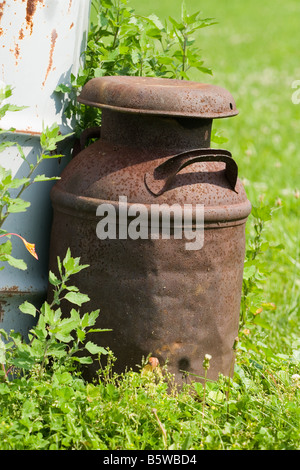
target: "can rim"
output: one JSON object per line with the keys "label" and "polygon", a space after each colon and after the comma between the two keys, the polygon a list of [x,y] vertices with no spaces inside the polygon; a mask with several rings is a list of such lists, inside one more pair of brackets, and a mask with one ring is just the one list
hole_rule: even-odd
{"label": "can rim", "polygon": [[[63,212],[71,214],[76,214],[76,217],[81,217],[96,218],[96,211],[98,206],[102,204],[110,204],[118,211],[120,206],[118,201],[98,199],[84,196],[79,196],[65,191],[56,184],[51,188],[51,199],[53,207]],[[237,204],[224,205],[220,206],[204,206],[204,223],[210,224],[216,224],[216,227],[220,228],[223,224],[227,224],[228,222],[237,223],[244,223],[251,212],[252,207],[250,202],[247,198],[246,200]],[[195,208],[192,208],[192,220],[196,221],[196,213]],[[150,217],[151,204],[142,204],[147,208],[149,216]],[[138,202],[128,202],[127,207],[129,208],[134,205],[138,204]],[[175,213],[174,211],[173,217],[175,217]]]}

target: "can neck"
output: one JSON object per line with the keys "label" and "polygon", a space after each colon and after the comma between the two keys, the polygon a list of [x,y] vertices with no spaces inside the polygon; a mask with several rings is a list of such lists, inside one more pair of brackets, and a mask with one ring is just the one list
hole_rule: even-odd
{"label": "can neck", "polygon": [[181,151],[199,148],[206,148],[210,147],[210,140],[212,123],[212,119],[187,118],[179,117],[137,114],[112,111],[104,108],[102,112],[101,139],[102,140],[118,145],[123,145],[138,148],[144,148],[148,150],[156,150],[160,149],[163,152]]}

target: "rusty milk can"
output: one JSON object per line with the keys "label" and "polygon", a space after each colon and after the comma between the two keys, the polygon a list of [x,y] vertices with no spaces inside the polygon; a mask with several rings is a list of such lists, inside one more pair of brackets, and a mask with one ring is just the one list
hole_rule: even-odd
{"label": "rusty milk can", "polygon": [[[245,224],[251,208],[242,184],[237,177],[237,166],[229,151],[209,148],[212,120],[237,115],[235,103],[230,93],[217,86],[180,80],[142,77],[113,76],[92,79],[83,88],[79,100],[83,104],[102,108],[101,137],[82,151],[70,162],[53,188],[51,196],[54,211],[50,251],[50,269],[56,271],[56,256],[64,257],[69,246],[73,256],[80,256],[82,262],[91,266],[76,275],[76,284],[82,293],[88,294],[91,300],[84,307],[84,311],[100,308],[99,327],[113,329],[109,332],[95,334],[93,341],[112,350],[117,358],[115,370],[120,371],[141,364],[142,358],[151,354],[159,359],[161,364],[167,361],[169,370],[179,384],[185,372],[191,373],[194,380],[199,380],[203,373],[202,365],[205,354],[212,355],[208,377],[216,380],[219,373],[229,376],[233,358],[232,348],[238,329],[245,246]],[[201,230],[201,207],[204,219],[203,246],[195,250],[178,231],[178,221],[182,220],[183,208],[188,208],[190,226]],[[159,211],[159,228],[151,232],[152,208]],[[164,235],[163,220],[169,221],[171,233]],[[90,367],[88,377],[92,377],[94,370]],[[107,236],[103,235],[104,220]],[[163,219],[164,210],[169,218]]]}

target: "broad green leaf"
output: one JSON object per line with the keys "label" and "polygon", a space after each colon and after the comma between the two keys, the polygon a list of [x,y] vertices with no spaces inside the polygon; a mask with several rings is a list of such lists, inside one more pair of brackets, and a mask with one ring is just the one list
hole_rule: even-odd
{"label": "broad green leaf", "polygon": [[102,347],[101,347],[90,341],[85,345],[85,348],[92,354],[103,354],[105,355],[109,353]]}
{"label": "broad green leaf", "polygon": [[12,248],[12,244],[10,240],[6,241],[6,242],[1,244],[0,247],[0,252],[1,256],[3,254],[11,254]]}
{"label": "broad green leaf", "polygon": [[30,355],[30,353],[26,352],[23,352],[19,353],[18,357],[12,358],[12,363],[17,367],[22,369],[29,370],[36,364],[36,362],[35,358]]}
{"label": "broad green leaf", "polygon": [[64,84],[61,84],[56,87],[55,92],[68,93],[70,93],[71,89],[70,87]]}
{"label": "broad green leaf", "polygon": [[7,331],[3,330],[5,329],[0,329],[0,335],[2,335],[7,342],[8,339],[8,335]]}
{"label": "broad green leaf", "polygon": [[173,59],[171,57],[159,56],[158,55],[157,60],[160,64],[171,65],[173,63]]}
{"label": "broad green leaf", "polygon": [[79,341],[82,342],[83,342],[86,336],[85,332],[79,328],[77,328],[76,331],[77,336]]}
{"label": "broad green leaf", "polygon": [[152,14],[147,17],[143,19],[145,19],[147,23],[150,22],[154,24],[156,28],[162,31],[164,31],[164,27],[162,23],[158,17],[154,14]]}
{"label": "broad green leaf", "polygon": [[197,69],[202,72],[208,74],[213,75],[213,73],[211,69],[201,66],[196,66]]}
{"label": "broad green leaf", "polygon": [[213,390],[209,392],[208,397],[214,401],[219,402],[225,401],[226,397],[224,393],[218,390],[219,391],[215,391]]}
{"label": "broad green leaf", "polygon": [[65,319],[61,319],[59,323],[50,330],[55,334],[58,333],[64,335],[64,336],[68,336],[70,332],[76,329],[78,322],[73,320],[72,318],[63,318]]}
{"label": "broad green leaf", "polygon": [[58,343],[56,342],[52,344],[51,343],[47,351],[47,356],[59,358],[66,357],[66,348],[67,348],[66,344]]}
{"label": "broad green leaf", "polygon": [[43,315],[46,323],[52,325],[54,321],[54,310],[52,310],[48,302],[44,302],[41,308],[41,312]]}
{"label": "broad green leaf", "polygon": [[21,270],[25,270],[27,269],[27,265],[26,264],[23,260],[19,259],[17,259],[8,254],[4,254],[6,255],[0,255],[0,260],[8,262],[9,265],[13,267]]}
{"label": "broad green leaf", "polygon": [[75,310],[73,307],[70,313],[71,317],[71,320],[77,324],[79,324],[81,319],[80,320],[80,315],[78,310]]}
{"label": "broad green leaf", "polygon": [[27,301],[24,302],[24,303],[19,306],[19,308],[23,313],[31,315],[34,317],[36,316],[36,307]]}
{"label": "broad green leaf", "polygon": [[184,29],[184,25],[182,23],[178,23],[175,19],[169,16],[169,19],[173,26],[180,31],[182,31]]}
{"label": "broad green leaf", "polygon": [[55,150],[56,150],[57,144],[73,134],[74,133],[68,133],[70,134],[63,135],[60,133],[60,129],[57,123],[55,123],[49,128],[47,125],[45,129],[44,127],[40,138],[40,143],[43,150],[43,153],[42,158],[57,158],[57,155],[45,155],[45,152],[51,152]]}
{"label": "broad green leaf", "polygon": [[64,289],[68,290],[69,291],[77,292],[80,290],[75,286],[69,286],[64,284]]}
{"label": "broad green leaf", "polygon": [[84,303],[89,301],[90,299],[86,294],[82,294],[78,292],[69,292],[63,297],[70,302],[79,306],[80,306]]}
{"label": "broad green leaf", "polygon": [[73,356],[72,359],[74,361],[78,362],[82,364],[91,364],[93,363],[93,359],[90,357],[77,357]]}
{"label": "broad green leaf", "polygon": [[92,312],[88,314],[88,322],[87,326],[93,326],[96,322],[97,319],[99,315],[100,310],[98,309],[99,310],[92,311]]}
{"label": "broad green leaf", "polygon": [[161,30],[160,30],[157,28],[151,28],[146,31],[147,36],[152,37],[158,39],[160,39],[162,36]]}
{"label": "broad green leaf", "polygon": [[10,199],[9,204],[7,208],[7,212],[9,213],[13,213],[26,212],[27,208],[31,205],[30,202],[22,200],[21,198],[16,198],[14,199]]}
{"label": "broad green leaf", "polygon": [[80,258],[78,257],[74,258],[71,256],[71,252],[69,248],[68,248],[67,252],[63,261],[63,265],[68,275],[75,274],[82,270],[83,269],[84,269],[89,266],[87,265],[80,265]]}
{"label": "broad green leaf", "polygon": [[11,96],[12,94],[12,87],[9,85],[2,86],[2,84],[1,83],[0,90],[0,103],[4,100]]}
{"label": "broad green leaf", "polygon": [[[54,153],[47,154],[43,153],[41,156],[41,158],[42,160],[47,159],[61,158],[65,155]],[[47,149],[53,151],[56,150],[56,145],[54,142],[53,147],[53,148],[49,149],[51,148]]]}
{"label": "broad green leaf", "polygon": [[68,372],[55,372],[53,375],[53,382],[56,382],[60,384],[67,384],[72,382],[73,380],[72,375]]}
{"label": "broad green leaf", "polygon": [[[4,151],[7,148],[15,145],[15,143],[13,142],[8,141],[6,142],[2,142],[0,145],[0,153]],[[2,179],[1,176],[0,179]]]}
{"label": "broad green leaf", "polygon": [[53,272],[49,271],[49,281],[52,285],[56,286],[60,284],[61,281],[59,280]]}
{"label": "broad green leaf", "polygon": [[244,267],[243,278],[246,280],[250,279],[255,273],[256,271],[256,267],[253,265],[249,265],[251,266],[246,266]]}
{"label": "broad green leaf", "polygon": [[11,182],[9,186],[9,187],[13,189],[14,188],[19,188],[21,186],[28,186],[28,183],[30,183],[30,178],[20,178],[22,179],[13,178]]}
{"label": "broad green leaf", "polygon": [[[59,177],[47,177],[44,175],[39,175],[35,177],[33,181],[36,182],[51,181],[55,180],[59,180],[61,178]],[[45,158],[49,158],[47,155]]]}
{"label": "broad green leaf", "polygon": [[88,383],[86,387],[87,395],[89,399],[89,401],[95,399],[99,399],[101,396],[101,391],[98,386],[97,388],[94,384]]}
{"label": "broad green leaf", "polygon": [[55,334],[55,338],[64,343],[68,343],[72,341],[73,340],[75,339],[70,335],[68,334],[58,333],[60,332],[56,333]]}

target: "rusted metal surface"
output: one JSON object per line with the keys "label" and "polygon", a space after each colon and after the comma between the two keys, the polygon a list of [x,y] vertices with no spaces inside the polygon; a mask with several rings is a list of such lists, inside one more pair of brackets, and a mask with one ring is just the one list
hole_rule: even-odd
{"label": "rusted metal surface", "polygon": [[183,80],[128,76],[124,77],[116,76],[91,79],[86,85],[79,98],[79,102],[91,106],[129,112],[160,115],[211,118],[210,119],[233,116],[238,113],[236,107],[235,102],[231,94],[226,90],[218,86]]}
{"label": "rusted metal surface", "polygon": [[[81,152],[71,161],[52,190],[51,197],[54,210],[50,250],[50,269],[55,272],[57,255],[63,257],[69,246],[73,256],[80,256],[82,262],[91,266],[76,275],[76,284],[81,291],[88,294],[91,300],[83,309],[101,309],[98,327],[110,328],[114,331],[94,335],[93,341],[111,348],[117,357],[116,368],[119,372],[130,367],[135,368],[148,353],[159,359],[160,365],[168,360],[168,368],[180,384],[184,370],[199,377],[203,375],[202,362],[206,353],[212,356],[209,378],[216,379],[219,373],[229,374],[233,359],[232,348],[238,329],[245,243],[245,224],[251,208],[242,184],[236,177],[236,165],[229,152],[210,149],[211,118],[192,117],[162,116],[160,107],[157,112],[147,113],[147,103],[144,98],[141,113],[122,110],[112,104],[103,108],[101,138]],[[128,197],[128,208],[134,209],[135,204],[144,204],[150,214],[152,204],[204,205],[204,247],[197,251],[186,251],[184,239],[134,239],[99,240],[96,235],[96,227],[99,219],[96,215],[97,205],[109,202],[116,208],[118,221],[122,218],[119,200],[120,195]],[[153,87],[152,95],[163,95],[161,81],[148,79],[147,83]],[[159,180],[162,173],[165,178],[163,188],[148,187]],[[186,97],[183,85],[177,88],[178,101],[185,105],[181,93]],[[122,82],[121,76],[116,83],[116,93],[119,97]],[[87,372],[87,377],[92,377],[94,370],[91,366]],[[201,96],[205,87],[196,86]],[[138,86],[135,95],[140,96]],[[102,88],[100,79],[98,89]]]}
{"label": "rusted metal surface", "polygon": [[230,153],[224,150],[212,149],[196,149],[191,151],[180,153],[168,159],[149,173],[145,174],[145,183],[149,191],[156,196],[163,194],[171,185],[175,177],[179,172],[181,170],[187,166],[197,162],[220,161],[224,162],[226,165],[225,170],[227,178],[233,190],[235,190],[238,172],[237,166]]}

